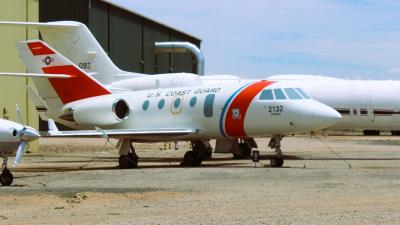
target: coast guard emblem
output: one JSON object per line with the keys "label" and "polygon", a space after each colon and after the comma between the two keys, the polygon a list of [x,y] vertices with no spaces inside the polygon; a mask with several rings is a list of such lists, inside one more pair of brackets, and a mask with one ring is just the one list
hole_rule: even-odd
{"label": "coast guard emblem", "polygon": [[240,109],[239,108],[236,108],[232,109],[232,118],[235,120],[239,120],[241,118]]}

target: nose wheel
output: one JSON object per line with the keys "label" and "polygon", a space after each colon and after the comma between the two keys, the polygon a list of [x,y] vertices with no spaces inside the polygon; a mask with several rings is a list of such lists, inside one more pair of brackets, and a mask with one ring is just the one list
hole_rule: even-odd
{"label": "nose wheel", "polygon": [[8,158],[7,157],[3,157],[2,172],[0,175],[0,182],[2,186],[10,186],[12,184],[13,180],[13,176],[10,170],[8,170],[7,166],[7,162]]}
{"label": "nose wheel", "polygon": [[283,154],[281,148],[281,141],[283,137],[284,136],[275,136],[271,138],[269,143],[268,146],[273,149],[275,149],[275,155],[270,161],[270,166],[273,167],[282,167],[284,163]]}

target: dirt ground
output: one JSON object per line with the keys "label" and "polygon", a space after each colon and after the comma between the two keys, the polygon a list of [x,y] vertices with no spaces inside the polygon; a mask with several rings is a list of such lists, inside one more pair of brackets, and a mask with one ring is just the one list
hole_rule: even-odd
{"label": "dirt ground", "polygon": [[117,167],[118,155],[113,142],[107,144],[101,139],[40,139],[41,153],[28,154],[23,158],[21,166],[12,170],[15,177],[13,185],[9,187],[0,187],[0,224],[261,224],[400,224],[400,137],[383,136],[375,137],[352,136],[354,137],[336,136],[326,138],[286,137],[282,144],[286,160],[283,168],[270,168],[268,159],[273,153],[267,146],[267,140],[257,140],[263,158],[256,166],[250,159],[234,161],[230,155],[216,154],[200,168],[180,168],[179,163],[182,156],[189,147],[186,143],[179,143],[179,150],[168,149],[162,144],[136,144],[135,146],[140,157],[139,169],[122,170]]}

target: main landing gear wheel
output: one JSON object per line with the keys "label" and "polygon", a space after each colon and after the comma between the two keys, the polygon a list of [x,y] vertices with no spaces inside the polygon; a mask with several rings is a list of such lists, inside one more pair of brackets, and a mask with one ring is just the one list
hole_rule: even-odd
{"label": "main landing gear wheel", "polygon": [[198,152],[194,151],[187,151],[184,156],[183,162],[181,162],[180,166],[195,167],[199,167],[201,164],[202,160],[203,160],[201,156]]}
{"label": "main landing gear wheel", "polygon": [[192,151],[189,151],[185,153],[183,160],[180,165],[180,166],[191,167],[196,167],[200,166],[203,160],[211,158],[213,149],[212,148],[208,141],[192,141]]}
{"label": "main landing gear wheel", "polygon": [[135,151],[135,149],[130,141],[131,140],[123,140],[120,148],[119,167],[122,169],[128,169],[137,168],[138,166],[138,161],[139,157],[137,155]]}
{"label": "main landing gear wheel", "polygon": [[11,171],[5,168],[2,172],[0,176],[0,182],[2,186],[10,186],[12,184],[13,180],[13,176],[11,172],[9,172]]}
{"label": "main landing gear wheel", "polygon": [[234,152],[232,153],[234,158],[237,159],[245,159],[250,157],[252,148],[251,147],[248,143],[244,142],[238,144],[238,152]]}
{"label": "main landing gear wheel", "polygon": [[119,160],[119,166],[121,169],[125,169],[136,168],[138,167],[138,158],[132,156],[134,155],[131,154],[127,154],[129,155],[120,155]]}
{"label": "main landing gear wheel", "polygon": [[283,137],[284,136],[275,136],[273,137],[272,137],[268,145],[270,148],[275,149],[275,155],[270,161],[270,166],[275,168],[280,167],[282,167],[284,163],[283,154],[281,150],[281,141]]}

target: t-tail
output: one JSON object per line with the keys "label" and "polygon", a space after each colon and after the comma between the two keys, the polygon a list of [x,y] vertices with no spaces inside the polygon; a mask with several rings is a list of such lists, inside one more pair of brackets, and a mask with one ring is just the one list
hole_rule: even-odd
{"label": "t-tail", "polygon": [[32,28],[36,28],[40,31],[41,37],[45,42],[52,46],[63,55],[77,65],[83,70],[98,80],[103,84],[107,85],[117,80],[119,76],[143,76],[143,74],[138,74],[124,71],[118,68],[111,60],[107,54],[87,27],[87,26],[81,23],[73,21],[61,21],[44,23],[30,22],[8,22],[0,21],[0,25],[16,26]]}
{"label": "t-tail", "polygon": [[[49,78],[37,77],[33,76],[32,79],[34,82],[40,95],[44,100],[51,111],[55,112],[59,112],[64,105],[74,101],[99,96],[111,94],[109,90],[96,80],[69,60],[41,40],[34,40],[32,41],[25,41],[17,42],[17,47],[21,57],[26,66],[29,73],[42,74],[49,74]],[[64,74],[70,76],[70,78],[53,78],[50,76],[55,74]]]}

